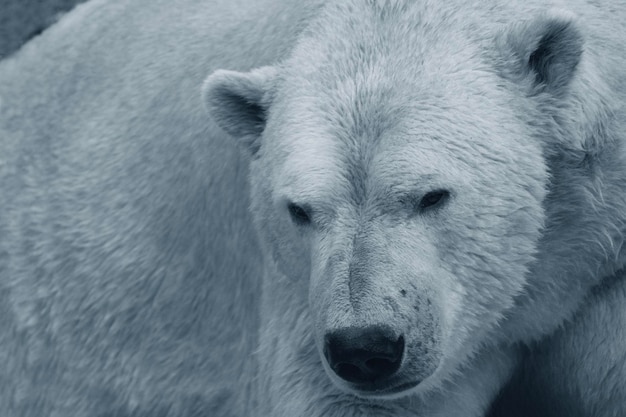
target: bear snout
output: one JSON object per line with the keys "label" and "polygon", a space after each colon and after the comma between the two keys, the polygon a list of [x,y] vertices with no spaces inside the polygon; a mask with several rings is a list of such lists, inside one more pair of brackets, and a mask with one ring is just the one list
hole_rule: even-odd
{"label": "bear snout", "polygon": [[366,327],[351,327],[339,329],[326,334],[324,341],[323,353],[330,367],[336,375],[346,381],[356,384],[374,383],[390,377],[397,372],[401,364],[405,348],[405,341],[403,335],[397,336],[389,327],[379,326],[370,326]]}

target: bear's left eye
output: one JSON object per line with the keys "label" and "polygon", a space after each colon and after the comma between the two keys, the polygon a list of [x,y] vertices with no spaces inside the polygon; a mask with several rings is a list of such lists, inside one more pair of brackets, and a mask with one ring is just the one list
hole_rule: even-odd
{"label": "bear's left eye", "polygon": [[296,225],[304,226],[310,224],[311,222],[310,216],[307,210],[303,207],[292,202],[288,203],[288,210],[292,220]]}
{"label": "bear's left eye", "polygon": [[418,205],[418,209],[422,210],[434,208],[441,205],[449,196],[449,192],[446,190],[435,190],[428,193],[423,196]]}

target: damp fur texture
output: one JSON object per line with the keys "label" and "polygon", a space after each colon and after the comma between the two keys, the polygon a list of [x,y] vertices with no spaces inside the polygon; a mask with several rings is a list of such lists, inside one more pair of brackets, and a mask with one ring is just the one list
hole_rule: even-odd
{"label": "damp fur texture", "polygon": [[[294,1],[94,0],[79,7],[0,64],[0,347],[0,414],[8,416],[355,416],[499,416],[523,410],[530,415],[625,415],[625,298],[623,238],[626,231],[626,116],[625,6],[621,2],[447,1]],[[342,329],[383,326],[406,340],[406,347],[398,373],[366,391],[337,377],[324,358],[324,336]],[[444,190],[445,198],[433,208],[423,208],[425,195]],[[292,205],[304,208],[308,221],[293,222]]]}

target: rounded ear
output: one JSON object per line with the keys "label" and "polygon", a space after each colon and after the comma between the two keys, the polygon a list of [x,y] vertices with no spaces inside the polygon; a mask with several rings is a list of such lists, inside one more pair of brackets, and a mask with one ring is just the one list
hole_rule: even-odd
{"label": "rounded ear", "polygon": [[550,11],[531,20],[517,24],[500,37],[501,48],[505,48],[504,73],[513,78],[520,80],[524,80],[530,77],[529,81],[533,88],[533,93],[546,92],[556,96],[560,96],[567,92],[567,88],[575,73],[582,56],[584,42],[582,34],[578,28],[573,15],[567,12],[557,11]]}
{"label": "rounded ear", "polygon": [[270,103],[270,97],[277,70],[273,67],[262,67],[246,73],[224,70],[218,70],[213,73],[205,80],[202,90],[202,97],[208,111],[219,127],[235,138],[240,145],[253,155],[260,149],[260,138],[265,126],[267,113]]}

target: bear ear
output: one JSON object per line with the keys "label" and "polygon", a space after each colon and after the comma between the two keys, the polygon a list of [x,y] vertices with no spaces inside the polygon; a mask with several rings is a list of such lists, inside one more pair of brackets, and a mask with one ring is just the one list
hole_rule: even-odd
{"label": "bear ear", "polygon": [[519,80],[528,79],[533,88],[533,93],[547,92],[555,96],[560,96],[565,93],[570,82],[573,78],[582,56],[583,48],[583,37],[572,15],[568,12],[550,11],[532,20],[517,24],[504,35],[506,47],[509,51],[506,61],[510,61],[512,55],[513,64],[507,62],[508,74]]}
{"label": "bear ear", "polygon": [[202,90],[202,97],[208,111],[220,128],[237,139],[238,143],[253,156],[260,148],[260,137],[265,127],[267,112],[269,108],[269,98],[277,70],[273,67],[262,67],[246,73],[224,70],[217,70],[208,77],[204,83]]}

